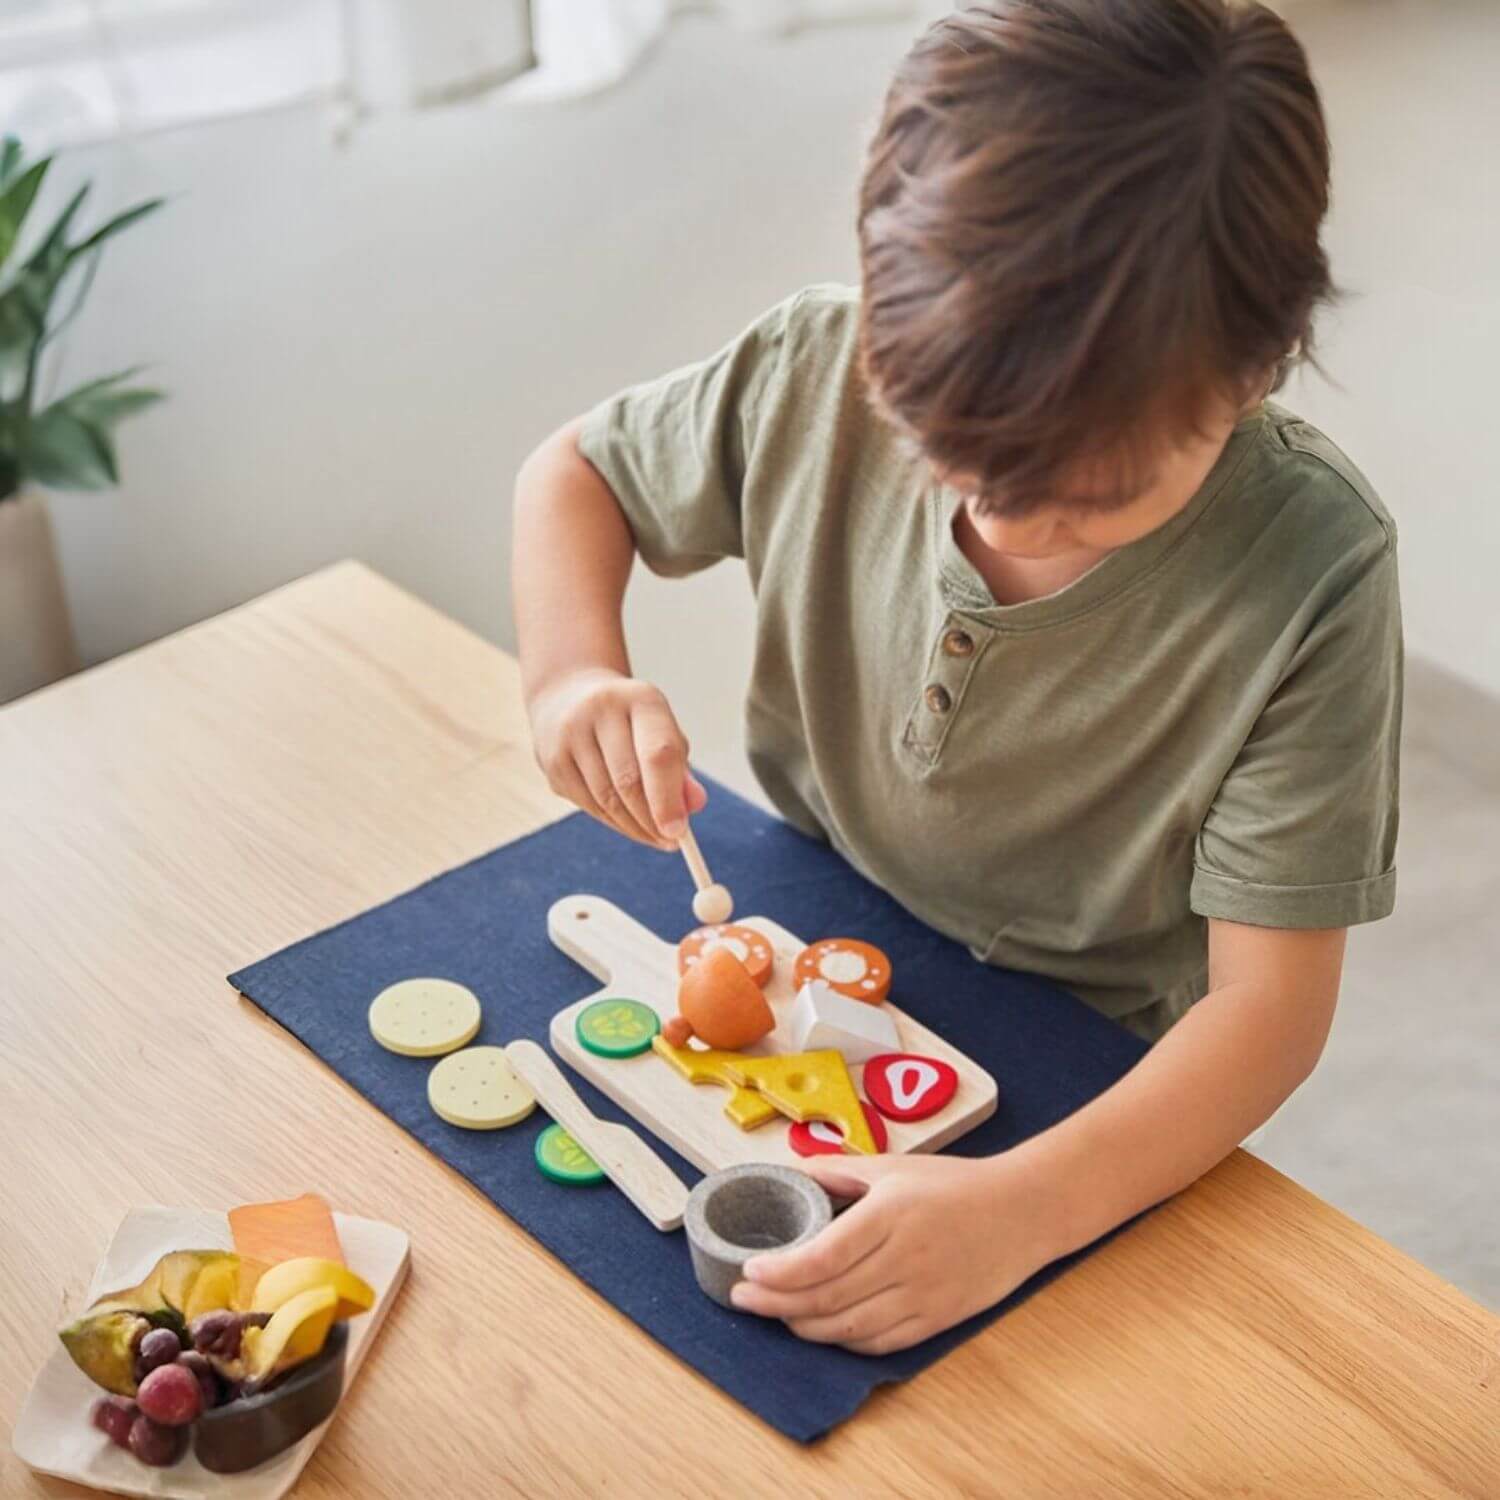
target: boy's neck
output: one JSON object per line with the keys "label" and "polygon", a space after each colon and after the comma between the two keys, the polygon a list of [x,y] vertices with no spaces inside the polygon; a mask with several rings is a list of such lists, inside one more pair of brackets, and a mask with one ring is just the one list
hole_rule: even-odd
{"label": "boy's neck", "polygon": [[996,604],[1003,606],[1021,604],[1053,594],[1073,583],[1115,549],[1082,547],[1062,554],[1040,558],[1025,558],[997,552],[986,545],[975,529],[966,506],[959,504],[953,522],[953,533],[960,550],[982,578]]}

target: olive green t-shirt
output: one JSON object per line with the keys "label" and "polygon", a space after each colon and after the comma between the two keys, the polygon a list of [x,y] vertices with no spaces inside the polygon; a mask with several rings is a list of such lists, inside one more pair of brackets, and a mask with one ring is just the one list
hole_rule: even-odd
{"label": "olive green t-shirt", "polygon": [[1145,1035],[1158,1035],[1206,990],[1206,918],[1289,928],[1335,928],[1384,917],[1393,907],[1402,650],[1393,523],[1361,474],[1322,433],[1271,403],[1242,421],[1196,496],[1176,517],[1047,597],[1000,607],[953,537],[958,499],[869,404],[856,357],[857,290],[816,286],[774,309],[713,357],[607,400],[587,417],[579,447],[617,495],[647,566],[671,577],[742,557],[757,597],[756,635],[746,723],[751,764],[770,799],[794,826],[824,839],[916,915],[992,963],[1048,976]]}

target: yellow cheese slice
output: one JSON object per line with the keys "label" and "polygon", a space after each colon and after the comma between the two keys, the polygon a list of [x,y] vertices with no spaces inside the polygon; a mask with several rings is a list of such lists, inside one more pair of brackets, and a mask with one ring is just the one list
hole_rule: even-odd
{"label": "yellow cheese slice", "polygon": [[724,1112],[742,1130],[751,1130],[775,1118],[778,1112],[775,1106],[753,1089],[743,1087],[730,1072],[729,1064],[740,1060],[739,1054],[723,1051],[673,1047],[659,1034],[653,1039],[652,1046],[655,1052],[691,1083],[718,1083],[732,1091]]}
{"label": "yellow cheese slice", "polygon": [[436,1114],[450,1124],[466,1129],[487,1130],[510,1126],[529,1116],[537,1101],[527,1084],[516,1074],[502,1047],[476,1046],[450,1054],[432,1068],[428,1082],[429,1103]]}
{"label": "yellow cheese slice", "polygon": [[758,1090],[761,1096],[795,1121],[822,1120],[840,1128],[846,1148],[862,1154],[876,1155],[878,1150],[841,1053],[831,1049],[765,1058],[723,1053],[726,1069],[731,1077]]}
{"label": "yellow cheese slice", "polygon": [[478,1033],[481,1020],[480,1004],[472,992],[460,983],[438,978],[412,978],[390,986],[377,995],[369,1008],[368,1021],[373,1038],[385,1049],[406,1056],[422,1057],[442,1055],[464,1046]]}

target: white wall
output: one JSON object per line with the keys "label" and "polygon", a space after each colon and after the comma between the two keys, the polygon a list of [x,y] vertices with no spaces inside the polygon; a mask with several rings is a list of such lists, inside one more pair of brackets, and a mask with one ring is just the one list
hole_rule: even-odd
{"label": "white wall", "polygon": [[[614,387],[705,351],[798,284],[853,275],[852,192],[863,130],[910,28],[903,24],[828,27],[788,40],[755,39],[710,20],[688,19],[628,83],[582,104],[521,109],[494,104],[377,121],[341,150],[312,111],[244,120],[73,155],[54,186],[94,175],[104,208],[164,190],[172,206],[110,252],[91,307],[69,342],[69,378],[144,359],[174,399],[125,435],[123,493],[61,498],[56,512],[82,645],[91,660],[118,652],[344,555],[358,555],[491,637],[510,642],[505,555],[510,478],[527,449],[552,426]],[[1314,383],[1294,399],[1353,453],[1387,496],[1402,528],[1409,644],[1500,692],[1500,612],[1489,608],[1491,558],[1500,554],[1500,445],[1493,441],[1493,350],[1500,345],[1500,120],[1487,74],[1500,51],[1500,9],[1485,0],[1304,0],[1291,4],[1323,79],[1338,148],[1335,270],[1356,296],[1329,327],[1324,353],[1342,391]],[[637,584],[630,608],[638,665],[673,690],[704,765],[739,782],[739,686],[748,652],[749,601],[743,583],[722,569],[690,585]],[[717,627],[681,632],[681,614]]]}
{"label": "white wall", "polygon": [[1487,0],[1297,0],[1286,7],[1312,56],[1325,96],[1335,147],[1335,200],[1328,239],[1336,277],[1350,296],[1325,325],[1324,362],[1337,388],[1312,375],[1286,397],[1354,456],[1385,498],[1400,529],[1404,606],[1409,648],[1500,694],[1500,609],[1496,608],[1495,564],[1500,555],[1500,372],[1500,89],[1500,5]]}
{"label": "white wall", "polygon": [[[478,107],[377,120],[341,151],[313,111],[236,121],[73,156],[61,177],[97,176],[110,203],[165,190],[172,206],[113,250],[69,351],[69,377],[144,359],[174,398],[122,436],[126,484],[121,494],[61,497],[56,508],[81,645],[90,660],[116,653],[344,555],[357,555],[492,638],[511,643],[506,552],[510,484],[522,457],[551,428],[618,386],[708,351],[801,283],[853,276],[852,199],[864,128],[910,29],[903,25],[825,28],[788,41],[756,40],[720,23],[688,19],[627,85],[571,106]],[[674,689],[703,764],[739,780],[739,688],[748,654],[749,590],[726,568],[684,587],[642,579],[630,602],[638,665]],[[683,661],[675,615],[723,616],[708,652]]]}

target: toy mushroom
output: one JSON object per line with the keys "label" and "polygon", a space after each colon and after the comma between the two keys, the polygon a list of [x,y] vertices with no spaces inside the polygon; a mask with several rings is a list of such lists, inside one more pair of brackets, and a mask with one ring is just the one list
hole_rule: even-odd
{"label": "toy mushroom", "polygon": [[743,963],[726,947],[709,949],[681,978],[678,993],[678,1014],[667,1021],[662,1032],[667,1043],[682,1048],[694,1034],[713,1049],[739,1051],[754,1044],[775,1028],[775,1017],[762,992]]}

